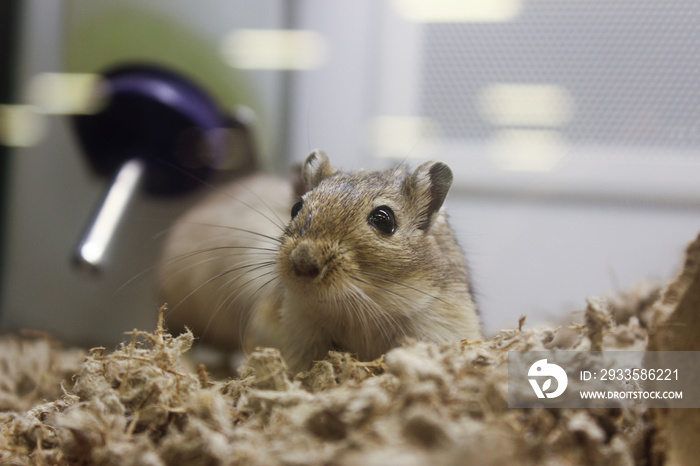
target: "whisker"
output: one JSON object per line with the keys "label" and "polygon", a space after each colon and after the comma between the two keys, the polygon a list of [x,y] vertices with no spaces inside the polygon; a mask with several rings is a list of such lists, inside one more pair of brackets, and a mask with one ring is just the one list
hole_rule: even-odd
{"label": "whisker", "polygon": [[[226,229],[226,230],[237,231],[247,233],[259,237],[265,238],[270,240],[281,245],[282,241],[279,237],[275,237],[251,230],[246,229],[227,225],[215,224],[208,223],[202,222],[183,222],[183,224],[193,225],[206,227]],[[164,231],[168,231],[172,229],[172,226],[171,228]]]}
{"label": "whisker", "polygon": [[[216,247],[213,247],[201,249],[181,254],[175,257],[169,258],[162,262],[170,264],[177,262],[182,261],[196,255],[203,254],[220,250],[243,249],[247,249],[261,252],[256,252],[222,255],[210,259],[212,260],[227,257],[250,255],[254,255],[265,256],[270,254],[270,257],[274,257],[278,249],[270,248],[239,246],[220,246]],[[139,279],[148,273],[152,272],[160,267],[160,265],[154,265],[143,270],[130,278],[117,288],[114,294],[116,296],[135,281]]]}
{"label": "whisker", "polygon": [[[252,267],[251,269],[246,271],[232,279],[221,287],[224,288],[233,283],[242,277],[252,272],[274,265],[274,261],[261,263],[257,262],[225,271],[207,280],[190,293],[171,309],[175,309],[197,291],[207,284],[229,273]],[[234,292],[220,300],[214,311],[209,318],[206,325],[202,330],[202,335],[205,335],[216,317],[223,310],[231,296],[234,296],[234,301],[232,303],[240,296],[245,289],[246,285],[244,285],[235,289]],[[241,318],[244,318],[243,313],[241,313]],[[249,283],[255,280],[255,278],[248,282]]]}
{"label": "whisker", "polygon": [[371,344],[370,339],[371,338],[370,331],[370,320],[374,323],[378,330],[382,339],[385,344],[388,342],[387,338],[388,336],[384,327],[375,314],[374,310],[372,308],[372,303],[365,300],[369,299],[365,294],[355,288],[355,291],[360,293],[367,298],[357,303],[353,303],[353,308],[355,309],[355,313],[359,316],[362,332],[364,336],[365,344],[366,348],[369,348]]}
{"label": "whisker", "polygon": [[[406,335],[405,326],[400,323],[396,317],[392,313],[386,312],[386,310],[379,306],[379,304],[373,301],[374,305],[372,308],[372,312],[374,312],[375,320],[379,320],[380,317],[389,325],[392,331],[392,334],[396,334],[398,330],[398,333],[401,337]],[[393,339],[385,332],[386,336],[385,337],[387,345],[391,343]],[[399,308],[404,307],[406,303],[402,302],[395,307]],[[402,299],[404,297],[399,297]]]}
{"label": "whisker", "polygon": [[[410,150],[409,152],[400,163],[395,165],[391,170],[391,174],[387,177],[383,184],[380,192],[386,190],[390,182],[395,181],[396,175],[399,171],[405,169],[406,167],[405,163],[408,158],[410,154]],[[415,144],[414,146],[411,151],[415,148]]]}
{"label": "whisker", "polygon": [[[221,311],[228,305],[233,305],[237,299],[241,296],[249,285],[256,280],[269,273],[258,275],[245,284],[238,287],[231,293],[221,299],[208,321],[202,332],[204,335],[216,316]],[[238,276],[231,280],[230,280],[223,286],[226,287],[245,275],[259,269],[264,268],[263,265],[272,265],[270,264],[261,264],[261,266],[247,271],[243,274]],[[244,317],[243,312],[241,312],[239,318],[239,328]],[[250,300],[258,290],[246,298]],[[259,287],[264,287],[269,281]],[[229,304],[227,304],[231,298],[233,298]],[[243,342],[241,339],[240,341],[241,345]],[[239,338],[240,336],[240,329],[239,331]]]}
{"label": "whisker", "polygon": [[[382,286],[360,278],[354,275],[350,275],[352,279],[357,281],[368,285],[373,286],[381,290],[385,291],[398,297],[403,299],[403,296],[402,296],[398,293],[394,291]],[[365,274],[367,274],[364,272],[359,272]]]}
{"label": "whisker", "polygon": [[373,304],[376,304],[368,298],[367,295],[359,290],[356,290],[365,298],[357,302],[357,306],[356,313],[361,316],[361,319],[364,325],[363,330],[365,334],[365,339],[368,349],[370,345],[369,336],[369,324],[368,320],[372,321],[379,332],[382,339],[386,344],[389,341],[387,332],[375,311]]}
{"label": "whisker", "polygon": [[[258,295],[246,313],[242,313],[239,317],[239,339],[242,348],[245,354],[245,343],[249,329],[253,319],[253,315],[258,309],[259,300],[263,298],[263,295]],[[266,286],[276,279],[279,281],[275,284],[271,291],[273,292],[281,287],[281,281],[278,276],[261,286]],[[247,352],[245,356],[248,356]]]}
{"label": "whisker", "polygon": [[[377,303],[364,293],[362,293],[366,299],[362,301],[369,303],[370,302],[374,304],[373,308],[367,308],[372,318],[380,329],[381,330],[381,324],[376,320],[381,317],[390,322],[395,331],[397,329],[405,336],[404,326],[401,325],[392,314],[387,312],[380,307]],[[405,298],[399,294],[382,286],[362,279],[351,274],[351,279],[377,288],[383,291],[385,291],[396,296],[405,301]],[[385,336],[387,344],[391,341],[387,335]],[[404,306],[402,302],[399,307]]]}
{"label": "whisker", "polygon": [[[200,266],[209,262],[215,262],[230,257],[243,255],[256,256],[263,256],[264,259],[267,255],[269,262],[273,262],[274,258],[265,253],[241,253],[239,254],[231,254],[223,255],[201,259],[193,263],[187,264],[181,268],[171,273],[169,277],[165,279],[164,284],[173,279],[176,275],[184,273],[192,269]],[[251,266],[260,263],[261,258],[256,258],[252,264],[249,260],[246,264],[240,261],[240,266]]]}
{"label": "whisker", "polygon": [[127,280],[120,286],[116,289],[113,296],[117,296],[127,287],[148,273],[153,271],[158,268],[158,264],[153,266],[149,267],[136,274]]}
{"label": "whisker", "polygon": [[[273,225],[281,230],[285,229],[284,228],[284,222],[277,217],[281,224],[282,225],[278,224],[268,216],[259,210],[255,208],[249,204],[241,200],[231,196],[227,196],[232,200],[240,203],[254,211],[270,222]],[[263,200],[263,204],[267,207],[272,211],[272,210],[266,205]],[[273,210],[273,213],[276,217],[276,215]],[[248,187],[247,189],[250,191]],[[259,198],[259,196],[255,195]]]}
{"label": "whisker", "polygon": [[379,319],[377,314],[381,315],[381,312],[375,312],[376,303],[363,292],[353,285],[353,294],[360,295],[358,299],[349,300],[353,313],[359,317],[360,324],[365,342],[365,347],[369,349],[370,345],[370,336],[374,337],[374,335],[370,335],[369,324],[368,319],[372,321],[376,329],[377,329],[384,344],[387,344],[391,341],[383,323]]}
{"label": "whisker", "polygon": [[[222,192],[213,184],[203,179],[172,163],[165,161],[161,161],[176,170],[198,182],[215,192],[222,194],[232,200],[240,203],[249,208],[260,215],[278,228],[283,229],[265,214],[247,203],[239,199]],[[244,183],[240,183],[241,186],[245,187]],[[249,188],[245,188],[250,192],[252,192]],[[261,200],[255,193],[252,193]],[[265,206],[269,209],[269,206]],[[273,213],[272,209],[270,209]]]}
{"label": "whisker", "polygon": [[[244,272],[244,273],[233,278],[224,283],[223,287],[228,287],[243,277],[257,270],[263,269],[267,267],[275,265],[275,261],[271,261],[263,263],[257,263],[251,264],[248,266],[258,265],[258,266]],[[235,291],[239,291],[234,300],[241,295],[244,290],[253,282],[262,277],[274,272],[275,271],[269,272],[254,277],[245,283],[239,286]],[[233,295],[231,294],[224,300],[223,305]],[[222,305],[221,302],[214,313],[218,312],[218,307]],[[253,294],[249,297],[252,298]]]}
{"label": "whisker", "polygon": [[[279,251],[275,248],[267,248],[251,246],[233,246],[228,245],[224,246],[216,246],[195,250],[167,259],[166,262],[177,262],[198,255],[216,251],[235,250],[242,250],[259,251],[261,252],[240,253],[243,254],[256,254],[260,255],[265,254],[269,254],[273,255]],[[234,254],[229,255],[217,256],[218,257],[226,257],[231,256]]]}
{"label": "whisker", "polygon": [[452,304],[437,296],[433,295],[413,286],[379,275],[364,270],[360,270],[359,273],[374,278],[406,288],[417,292],[431,298],[441,302],[447,305]]}
{"label": "whisker", "polygon": [[[274,222],[265,216],[275,226],[281,230],[284,230],[287,222],[286,222],[278,216],[276,211],[270,207],[264,199],[254,191],[247,186],[241,182],[241,187],[243,188],[251,194],[255,196],[274,216],[279,223],[279,224]],[[263,215],[262,212],[257,212]],[[253,208],[256,212],[258,210]]]}
{"label": "whisker", "polygon": [[[185,301],[195,293],[200,290],[205,286],[216,280],[229,274],[241,270],[254,266],[263,267],[257,263],[240,266],[226,270],[208,279],[191,291],[174,306],[170,310],[170,312],[174,311],[177,308]],[[264,266],[268,266],[275,263],[271,261],[268,263],[264,264]]]}
{"label": "whisker", "polygon": [[[259,275],[251,279],[237,288],[233,293],[229,294],[217,308],[214,314],[215,316],[225,304],[232,296],[231,306],[235,302],[252,283],[264,277],[277,272],[273,270]],[[258,301],[263,296],[258,296],[248,312],[249,316],[242,312],[239,318],[239,341],[242,347],[244,346],[244,341],[243,336],[247,333],[247,329]],[[246,299],[251,300],[256,294],[270,283],[279,278],[275,275],[274,277],[261,285]],[[240,275],[233,280],[227,283],[227,285],[233,283],[244,275]],[[241,324],[244,320],[246,321],[245,325],[246,329],[244,331]],[[204,330],[205,332],[206,330],[213,319],[213,315]],[[245,275],[257,269],[252,269],[244,274]]]}
{"label": "whisker", "polygon": [[[430,317],[431,327],[439,326],[445,329],[451,329],[454,327],[454,323],[440,314],[438,313],[432,313]],[[405,301],[405,298],[393,291],[380,285],[363,280],[353,275],[351,278],[378,288],[396,296]],[[399,325],[395,319],[391,319],[404,337],[408,336],[406,325]],[[418,327],[416,328],[424,328],[425,322],[418,321],[414,321],[410,324]],[[383,316],[389,317],[392,315],[387,313],[382,313]],[[398,303],[397,306],[404,306],[406,302],[402,303]],[[407,285],[396,282],[396,284],[407,286]],[[414,290],[426,294],[420,290]],[[428,294],[428,296],[435,298],[434,296]],[[439,301],[443,302],[445,301],[441,300]]]}
{"label": "whisker", "polygon": [[[261,290],[267,285],[279,277],[276,276],[274,277],[263,284],[251,295],[251,297],[258,293]],[[269,272],[258,277],[256,278],[259,278],[265,275],[269,275],[270,273],[274,273],[274,271],[270,272]]]}

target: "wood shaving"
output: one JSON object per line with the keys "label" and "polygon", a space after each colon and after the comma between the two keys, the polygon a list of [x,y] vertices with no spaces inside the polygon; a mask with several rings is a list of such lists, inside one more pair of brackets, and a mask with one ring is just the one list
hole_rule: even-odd
{"label": "wood shaving", "polygon": [[698,273],[700,238],[690,248],[685,270],[660,294],[660,287],[649,285],[613,296],[588,300],[583,322],[573,322],[558,328],[529,328],[521,318],[517,329],[505,330],[487,341],[437,345],[412,341],[372,362],[359,362],[347,354],[332,352],[309,371],[291,376],[284,360],[276,349],[260,348],[251,354],[237,377],[213,381],[204,367],[191,368],[186,355],[195,338],[189,331],[174,337],[160,323],[155,332],[133,331],[129,340],[110,353],[99,347],[88,352],[58,348],[48,339],[9,335],[0,338],[0,464],[198,465],[275,464],[385,465],[534,464],[556,465],[593,464],[613,465],[682,464],[685,459],[698,457],[698,421],[685,419],[681,409],[672,414],[640,409],[509,409],[507,405],[507,351],[562,349],[583,350],[644,349],[651,335],[651,347],[660,348],[669,342],[698,350],[697,329],[682,334],[695,340],[678,342],[670,324],[687,326],[688,318],[698,319]]}

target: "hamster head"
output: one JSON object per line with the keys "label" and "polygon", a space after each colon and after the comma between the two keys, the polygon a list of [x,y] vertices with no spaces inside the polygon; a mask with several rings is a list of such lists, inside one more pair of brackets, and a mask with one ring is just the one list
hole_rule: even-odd
{"label": "hamster head", "polygon": [[379,172],[364,171],[344,173],[332,168],[325,153],[316,150],[307,157],[302,169],[302,175],[307,191],[292,209],[290,222],[282,235],[278,263],[278,272],[287,295],[296,301],[303,302],[307,312],[326,313],[338,319],[374,304],[387,313],[392,308],[398,315],[410,318],[411,309],[419,310],[438,298],[446,282],[467,281],[464,270],[460,270],[441,246],[445,235],[452,236],[441,209],[453,179],[451,169],[441,162],[426,162],[411,172],[405,167]]}

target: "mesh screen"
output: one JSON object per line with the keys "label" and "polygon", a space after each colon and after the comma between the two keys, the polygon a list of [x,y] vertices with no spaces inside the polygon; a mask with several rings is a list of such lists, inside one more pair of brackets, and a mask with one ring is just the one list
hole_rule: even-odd
{"label": "mesh screen", "polygon": [[642,1],[618,0],[597,1],[591,0],[524,0],[520,14],[512,23],[435,24],[426,26],[421,104],[423,113],[439,123],[446,138],[486,140],[497,128],[480,117],[476,104],[480,90],[492,83],[551,84],[563,87],[572,97],[575,107],[573,117],[558,131],[571,143],[674,146],[686,148],[700,146],[700,2],[669,0]]}

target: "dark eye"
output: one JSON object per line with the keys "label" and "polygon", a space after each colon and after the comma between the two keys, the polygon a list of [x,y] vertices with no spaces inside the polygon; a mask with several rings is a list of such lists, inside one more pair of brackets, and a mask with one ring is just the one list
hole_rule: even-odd
{"label": "dark eye", "polygon": [[302,202],[301,200],[294,204],[291,210],[291,216],[293,220],[298,214],[301,209],[302,209],[303,205],[303,200]]}
{"label": "dark eye", "polygon": [[368,218],[368,223],[384,235],[391,236],[395,231],[397,227],[394,213],[390,207],[386,206],[379,206],[371,212]]}

